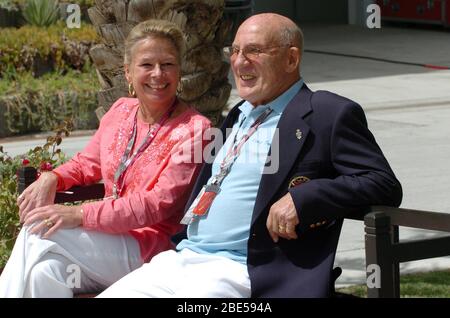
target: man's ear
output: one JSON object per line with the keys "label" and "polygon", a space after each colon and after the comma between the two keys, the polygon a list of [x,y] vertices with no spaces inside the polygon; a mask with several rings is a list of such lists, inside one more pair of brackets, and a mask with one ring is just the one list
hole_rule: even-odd
{"label": "man's ear", "polygon": [[288,53],[287,69],[286,69],[288,73],[294,72],[298,71],[300,62],[301,60],[301,53],[299,48],[295,47],[290,47]]}

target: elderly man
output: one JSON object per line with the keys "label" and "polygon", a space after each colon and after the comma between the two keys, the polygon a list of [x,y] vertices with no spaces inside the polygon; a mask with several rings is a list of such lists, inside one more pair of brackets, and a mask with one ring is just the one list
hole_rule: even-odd
{"label": "elderly man", "polygon": [[188,237],[177,245],[177,250],[160,253],[149,263],[124,278],[105,291],[101,296],[198,297],[329,297],[332,268],[343,218],[350,213],[364,213],[370,205],[399,205],[402,197],[401,187],[369,129],[362,108],[353,101],[326,91],[311,92],[300,75],[303,40],[302,31],[288,18],[275,14],[260,14],[248,18],[239,28],[232,46],[227,50],[240,97],[244,100],[231,110],[221,129],[232,128],[231,132],[212,163],[204,165],[190,199],[183,222],[190,225],[187,230]]}

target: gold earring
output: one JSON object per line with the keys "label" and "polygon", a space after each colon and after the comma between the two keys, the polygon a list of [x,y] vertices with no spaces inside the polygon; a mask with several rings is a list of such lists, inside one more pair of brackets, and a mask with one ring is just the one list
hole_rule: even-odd
{"label": "gold earring", "polygon": [[183,90],[182,85],[182,83],[181,78],[178,83],[176,91],[177,93],[177,95],[180,95],[181,94]]}
{"label": "gold earring", "polygon": [[136,93],[132,84],[133,83],[129,83],[128,88],[128,92],[130,97],[136,97]]}

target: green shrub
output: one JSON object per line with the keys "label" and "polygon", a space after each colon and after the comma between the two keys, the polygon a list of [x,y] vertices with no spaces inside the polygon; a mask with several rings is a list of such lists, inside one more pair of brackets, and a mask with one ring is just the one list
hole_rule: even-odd
{"label": "green shrub", "polygon": [[18,218],[18,208],[16,203],[17,197],[17,178],[15,172],[20,165],[21,165],[20,160],[4,158],[3,152],[0,152],[0,268],[3,267],[7,260],[11,251],[16,237],[20,228],[20,224]]}
{"label": "green shrub", "polygon": [[1,9],[5,9],[9,11],[19,11],[20,9],[20,4],[24,1],[18,0],[0,0],[0,7]]}
{"label": "green shrub", "polygon": [[9,77],[14,76],[18,73],[29,72],[36,73],[36,68],[39,63],[46,62],[54,71],[63,72],[69,69],[81,69],[87,64],[91,64],[88,53],[91,46],[100,41],[92,25],[82,24],[81,28],[67,28],[63,22],[60,22],[47,28],[26,25],[18,29],[14,28],[3,28],[1,32],[0,43],[0,77]]}
{"label": "green shrub", "polygon": [[71,122],[66,120],[62,126],[56,128],[55,135],[47,138],[47,142],[41,147],[37,147],[28,151],[27,154],[10,157],[0,145],[0,268],[4,267],[13,247],[15,240],[21,228],[18,215],[18,207],[16,203],[18,194],[17,187],[17,177],[16,172],[18,168],[24,165],[28,165],[34,167],[39,171],[46,170],[50,170],[62,164],[66,159],[64,154],[58,147],[60,144],[63,136],[68,136],[71,129]]}
{"label": "green shrub", "polygon": [[68,0],[63,2],[67,2],[80,5],[80,7],[91,7],[95,5],[95,0],[73,0],[75,1]]}
{"label": "green shrub", "polygon": [[[0,0],[0,7],[1,9],[5,9],[9,11],[15,11],[13,12],[23,11],[27,5],[28,1],[29,0]],[[82,8],[86,9],[94,6],[95,4],[95,0],[61,0],[58,2],[62,3],[77,4]]]}
{"label": "green shrub", "polygon": [[28,0],[25,6],[22,11],[22,13],[25,19],[29,24],[38,26],[42,27],[46,27],[52,25],[58,20],[59,16],[59,8],[57,0]]}
{"label": "green shrub", "polygon": [[74,125],[76,129],[93,129],[97,127],[98,122],[94,112],[97,107],[97,92],[100,88],[94,68],[86,72],[70,71],[63,77],[56,73],[47,74],[38,79],[34,78],[29,74],[20,75],[13,80],[0,81],[0,114],[4,119],[4,124],[0,129],[0,134],[6,135],[19,134],[40,131],[49,131],[58,123],[68,117],[72,118]]}

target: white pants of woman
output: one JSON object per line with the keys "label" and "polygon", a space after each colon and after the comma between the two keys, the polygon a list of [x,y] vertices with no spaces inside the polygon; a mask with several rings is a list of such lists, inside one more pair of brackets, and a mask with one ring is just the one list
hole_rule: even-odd
{"label": "white pants of woman", "polygon": [[89,231],[82,228],[66,229],[60,229],[47,239],[41,239],[40,235],[29,234],[28,227],[24,227],[20,232],[10,257],[0,277],[0,298],[9,297],[73,297],[74,293],[99,292],[143,264],[140,254],[139,246],[136,240],[130,235],[114,235],[93,231]]}
{"label": "white pants of woman", "polygon": [[188,249],[184,249],[179,252],[171,250],[160,253],[152,258],[151,263],[146,263],[138,269],[127,275],[112,285],[97,297],[112,298],[122,297],[183,298],[248,298],[251,294],[250,283],[247,266],[222,256],[196,253]]}

